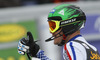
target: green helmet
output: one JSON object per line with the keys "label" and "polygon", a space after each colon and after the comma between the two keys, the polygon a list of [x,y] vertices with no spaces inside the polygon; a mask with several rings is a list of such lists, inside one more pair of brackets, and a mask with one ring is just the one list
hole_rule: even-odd
{"label": "green helmet", "polygon": [[58,28],[62,28],[62,32],[63,31],[65,35],[68,34],[66,35],[74,33],[75,31],[79,30],[83,27],[86,20],[86,17],[83,11],[78,7],[74,5],[67,4],[63,4],[61,5],[60,5],[56,7],[49,13],[48,17],[48,21],[53,20],[60,21],[60,27]]}

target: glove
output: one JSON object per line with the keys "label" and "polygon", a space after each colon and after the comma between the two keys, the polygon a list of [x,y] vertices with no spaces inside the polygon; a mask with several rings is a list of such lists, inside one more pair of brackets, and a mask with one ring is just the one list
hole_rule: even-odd
{"label": "glove", "polygon": [[40,48],[39,45],[36,44],[32,36],[31,32],[27,32],[27,37],[29,38],[25,39],[27,38],[23,38],[19,41],[18,46],[18,53],[24,55],[26,54],[24,53],[28,53],[31,57],[37,57],[37,55],[36,55],[38,52]]}

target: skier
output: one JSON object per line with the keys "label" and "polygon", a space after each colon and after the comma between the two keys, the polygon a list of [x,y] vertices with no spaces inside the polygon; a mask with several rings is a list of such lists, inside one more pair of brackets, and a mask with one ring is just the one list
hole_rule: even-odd
{"label": "skier", "polygon": [[[52,35],[52,37],[50,37],[50,38],[46,40],[46,42],[49,41],[54,40],[54,44],[59,46],[63,46],[63,56],[64,60],[100,60],[100,57],[98,52],[96,48],[97,47],[95,47],[87,42],[84,37],[80,34],[80,29],[81,31],[82,27],[83,29],[86,21],[86,16],[84,12],[78,7],[74,5],[68,4],[64,4],[60,5],[56,7],[49,13],[48,18],[49,29]],[[23,38],[19,41],[18,48],[18,53],[24,55],[26,53],[28,53],[31,57],[35,57],[40,59],[41,60],[52,60],[50,59],[46,56],[44,55],[44,51],[40,49],[39,45],[35,43],[31,33],[29,31],[27,34],[29,37],[29,39]],[[28,42],[26,41],[29,40]]]}

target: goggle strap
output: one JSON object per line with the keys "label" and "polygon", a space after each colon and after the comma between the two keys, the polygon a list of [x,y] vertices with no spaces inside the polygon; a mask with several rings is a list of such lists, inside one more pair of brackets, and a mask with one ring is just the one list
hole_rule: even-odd
{"label": "goggle strap", "polygon": [[[63,19],[60,23],[60,25],[63,25],[74,22],[75,21],[85,20],[86,19],[85,16],[81,16],[79,17],[75,17],[70,19],[64,20]],[[72,21],[70,22],[67,21]]]}

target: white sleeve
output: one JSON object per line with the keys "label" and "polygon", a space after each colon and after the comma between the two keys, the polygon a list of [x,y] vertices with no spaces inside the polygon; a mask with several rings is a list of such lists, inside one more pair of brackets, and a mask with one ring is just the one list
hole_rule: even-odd
{"label": "white sleeve", "polygon": [[[75,42],[70,42],[66,44],[67,53],[66,53],[69,58],[69,60],[86,60],[86,51],[84,47],[80,44]],[[68,55],[68,53],[69,53],[69,54]]]}

